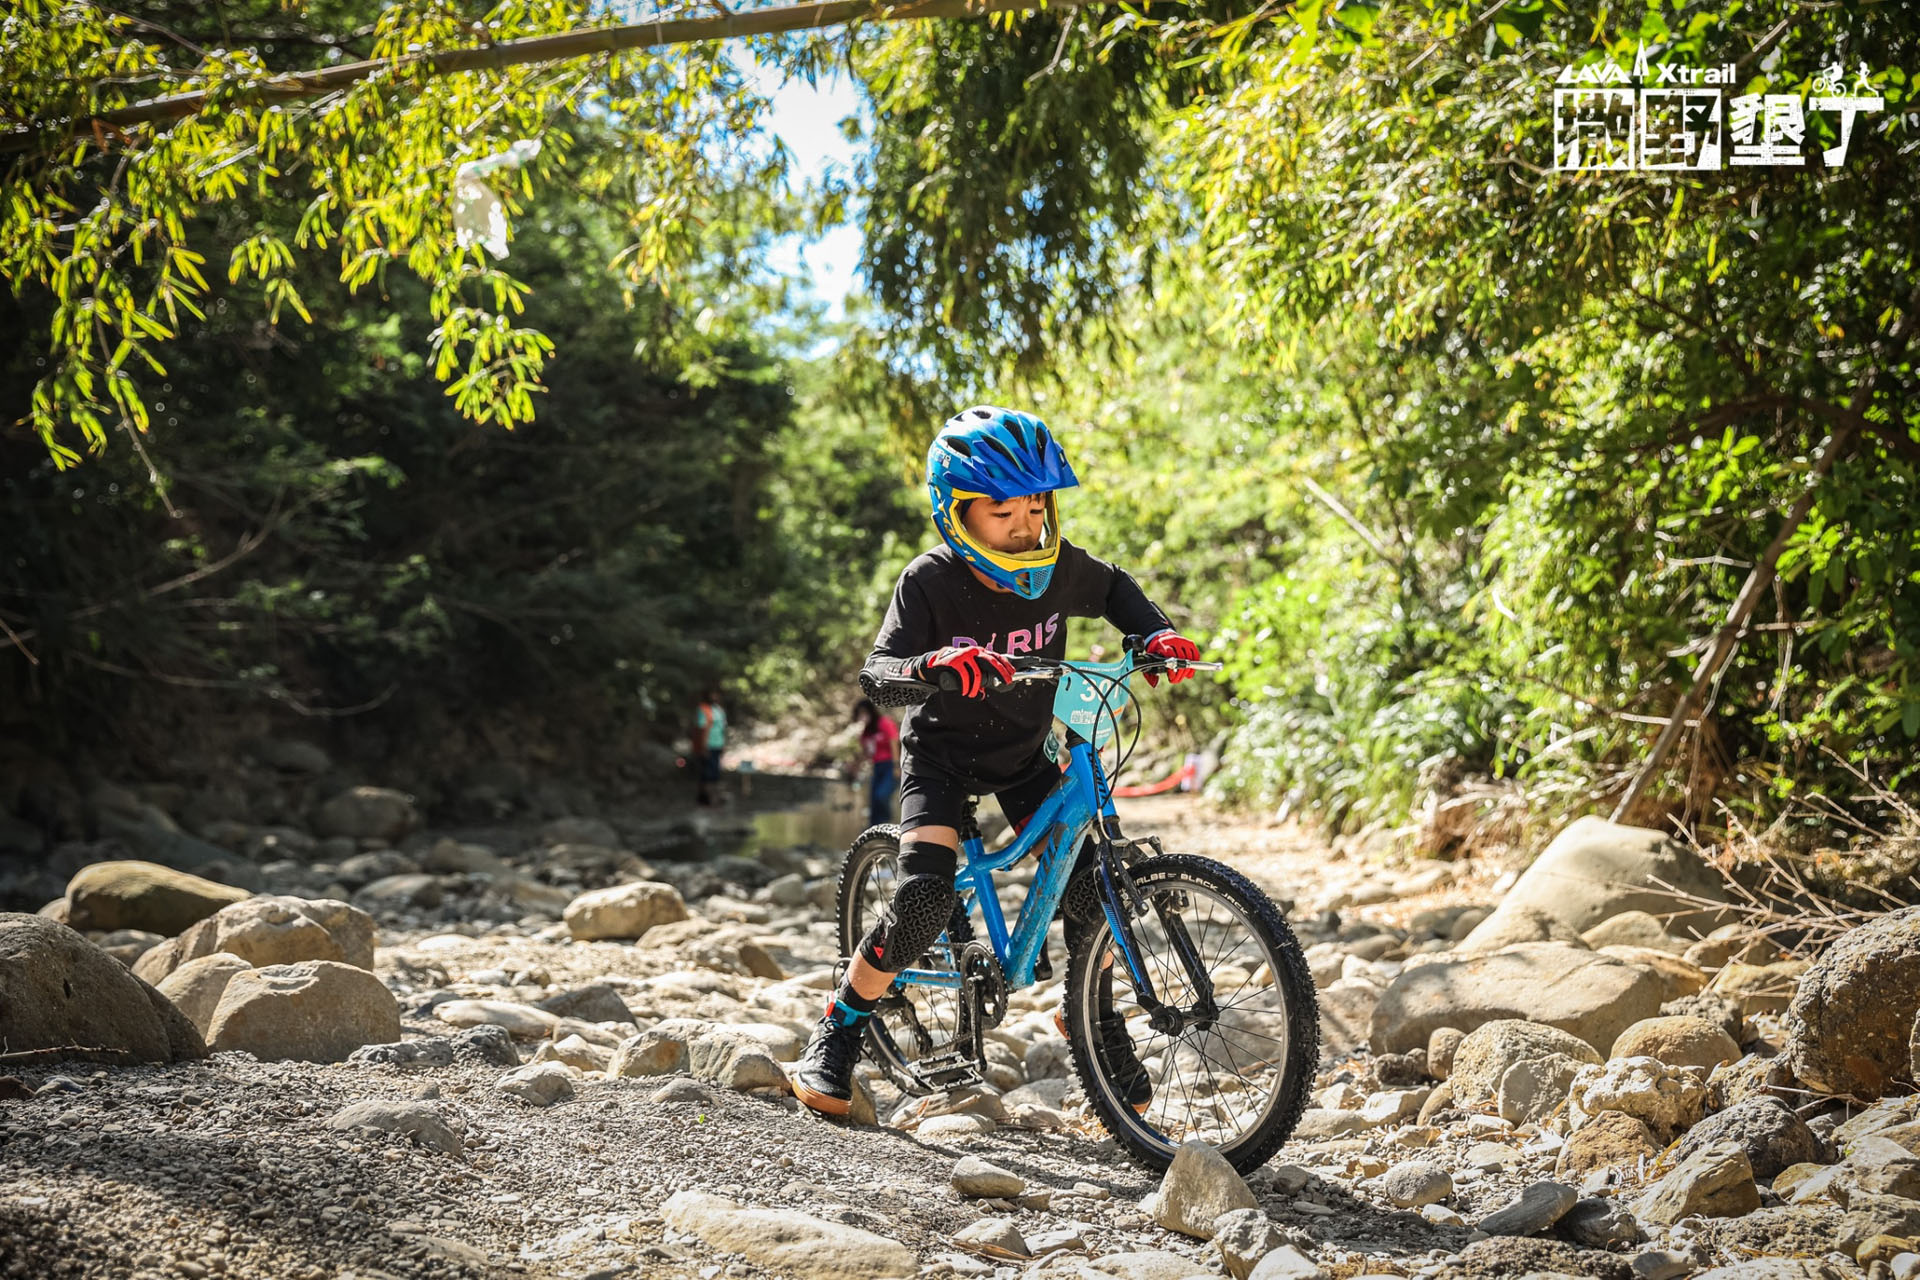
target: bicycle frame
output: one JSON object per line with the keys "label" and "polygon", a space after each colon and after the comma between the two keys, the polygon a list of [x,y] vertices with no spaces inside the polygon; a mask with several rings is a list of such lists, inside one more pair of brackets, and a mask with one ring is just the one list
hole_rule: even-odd
{"label": "bicycle frame", "polygon": [[[1077,736],[1070,740],[1069,762],[1061,778],[1022,831],[1007,847],[989,856],[978,834],[962,839],[964,863],[956,872],[956,890],[977,907],[1010,990],[1033,985],[1035,967],[1074,865],[1076,852],[1098,820],[1116,817],[1095,746]],[[1010,931],[993,882],[993,874],[1013,865],[1040,847],[1035,882],[1029,892]],[[957,971],[908,969],[895,982],[958,988],[962,979]]]}

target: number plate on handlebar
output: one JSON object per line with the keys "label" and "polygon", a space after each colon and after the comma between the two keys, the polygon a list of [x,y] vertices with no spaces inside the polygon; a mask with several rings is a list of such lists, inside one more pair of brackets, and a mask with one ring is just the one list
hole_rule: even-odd
{"label": "number plate on handlebar", "polygon": [[1060,673],[1053,714],[1081,737],[1098,747],[1104,746],[1112,737],[1117,727],[1118,715],[1130,699],[1126,678],[1134,669],[1131,656],[1123,656],[1121,661],[1110,663],[1069,663]]}

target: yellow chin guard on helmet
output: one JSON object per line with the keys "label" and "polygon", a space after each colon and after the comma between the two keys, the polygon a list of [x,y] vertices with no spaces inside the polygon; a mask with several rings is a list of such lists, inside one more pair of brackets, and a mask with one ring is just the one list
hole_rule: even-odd
{"label": "yellow chin guard on helmet", "polygon": [[1027,599],[1036,599],[1046,591],[1059,555],[1060,544],[1058,507],[1053,490],[1044,493],[1045,512],[1040,544],[1032,551],[1012,552],[994,550],[977,541],[966,528],[961,514],[966,503],[976,500],[1001,501],[986,494],[951,489],[946,504],[935,509],[935,524],[945,540],[965,561],[997,584]]}

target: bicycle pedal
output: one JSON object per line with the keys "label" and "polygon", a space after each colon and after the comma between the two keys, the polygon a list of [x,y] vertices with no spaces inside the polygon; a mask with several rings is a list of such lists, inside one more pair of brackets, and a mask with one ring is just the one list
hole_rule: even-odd
{"label": "bicycle pedal", "polygon": [[957,1051],[950,1051],[917,1060],[909,1065],[917,1082],[930,1091],[942,1091],[983,1084],[978,1065],[974,1059]]}

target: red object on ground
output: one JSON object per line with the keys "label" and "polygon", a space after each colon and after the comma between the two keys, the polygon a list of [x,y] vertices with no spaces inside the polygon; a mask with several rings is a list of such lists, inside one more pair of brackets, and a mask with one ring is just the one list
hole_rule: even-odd
{"label": "red object on ground", "polygon": [[1112,795],[1119,798],[1134,798],[1159,794],[1172,790],[1194,777],[1195,767],[1191,764],[1186,764],[1167,778],[1155,783],[1113,788]]}

